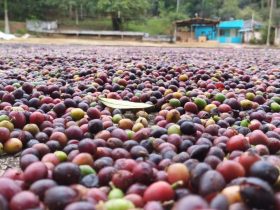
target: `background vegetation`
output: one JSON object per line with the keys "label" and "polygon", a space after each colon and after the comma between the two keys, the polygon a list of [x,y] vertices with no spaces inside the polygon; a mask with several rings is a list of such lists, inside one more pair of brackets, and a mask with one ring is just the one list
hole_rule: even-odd
{"label": "background vegetation", "polygon": [[[170,34],[171,23],[176,20],[197,16],[209,18],[220,18],[221,20],[236,19],[248,19],[253,18],[267,23],[269,12],[270,0],[8,0],[9,16],[10,20],[17,21],[24,21],[28,19],[53,20],[58,20],[61,27],[70,28],[82,28],[98,30],[122,30],[143,31],[152,34]],[[280,25],[280,0],[274,0],[274,8],[273,25]],[[4,20],[4,13],[3,0],[0,0],[0,15]]]}

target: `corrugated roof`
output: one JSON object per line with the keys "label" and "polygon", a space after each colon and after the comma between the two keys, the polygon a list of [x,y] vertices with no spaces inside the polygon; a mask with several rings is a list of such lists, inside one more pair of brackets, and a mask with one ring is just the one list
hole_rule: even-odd
{"label": "corrugated roof", "polygon": [[243,28],[244,24],[244,21],[242,20],[233,20],[231,21],[223,21],[219,23],[218,27],[221,28]]}
{"label": "corrugated roof", "polygon": [[258,21],[254,20],[246,20],[245,19],[243,28],[261,28],[264,24]]}
{"label": "corrugated roof", "polygon": [[193,18],[185,20],[180,20],[175,22],[175,23],[178,27],[189,26],[196,24],[211,25],[217,25],[220,21],[221,20],[217,20],[204,18],[196,17],[198,18]]}

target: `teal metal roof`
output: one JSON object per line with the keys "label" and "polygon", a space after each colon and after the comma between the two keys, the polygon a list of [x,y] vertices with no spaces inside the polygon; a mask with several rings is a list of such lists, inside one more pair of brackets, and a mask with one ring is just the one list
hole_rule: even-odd
{"label": "teal metal roof", "polygon": [[234,20],[230,21],[223,21],[219,23],[218,27],[221,28],[243,28],[244,24],[244,20]]}

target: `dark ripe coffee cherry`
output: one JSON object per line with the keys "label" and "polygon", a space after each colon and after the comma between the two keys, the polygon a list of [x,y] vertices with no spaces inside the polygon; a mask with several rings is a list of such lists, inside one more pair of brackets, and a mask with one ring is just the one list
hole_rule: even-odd
{"label": "dark ripe coffee cherry", "polygon": [[216,194],[216,193],[220,191],[225,187],[226,183],[222,175],[218,172],[214,170],[209,170],[202,175],[199,181],[199,185],[198,188],[199,194],[205,197],[208,196],[212,196]]}
{"label": "dark ripe coffee cherry", "polygon": [[161,203],[157,201],[149,201],[149,203],[148,201],[144,207],[144,210],[164,210],[164,209]]}
{"label": "dark ripe coffee cherry", "polygon": [[103,126],[103,122],[99,119],[94,119],[90,121],[89,120],[88,127],[89,132],[93,133],[94,134],[95,134],[103,130],[104,129]]}
{"label": "dark ripe coffee cherry", "polygon": [[94,210],[96,209],[94,204],[90,202],[86,201],[78,201],[80,202],[75,202],[70,204],[66,206],[65,210]]}
{"label": "dark ripe coffee cherry", "polygon": [[183,122],[180,126],[180,129],[182,133],[188,135],[192,135],[196,133],[196,128],[194,123],[193,122],[185,121],[187,122]]}
{"label": "dark ripe coffee cherry", "polygon": [[90,174],[85,176],[81,179],[80,184],[88,188],[92,188],[99,187],[99,180],[97,175],[93,174]]}
{"label": "dark ripe coffee cherry", "polygon": [[115,187],[119,188],[124,191],[126,191],[130,185],[132,185],[134,181],[133,176],[133,175],[130,171],[124,170],[120,170],[114,174],[112,178],[112,183],[113,183]]}
{"label": "dark ripe coffee cherry", "polygon": [[87,115],[88,115],[90,119],[99,119],[101,115],[99,110],[97,108],[91,107],[87,110]]}
{"label": "dark ripe coffee cherry", "polygon": [[79,152],[84,153],[82,152],[88,153],[92,155],[95,155],[97,150],[97,148],[93,140],[91,139],[84,139],[80,141],[78,145]]}
{"label": "dark ripe coffee cherry", "polygon": [[115,174],[117,170],[113,167],[109,166],[108,167],[102,168],[98,173],[99,182],[101,186],[103,186],[108,185],[111,180],[113,175]]}
{"label": "dark ripe coffee cherry", "polygon": [[250,173],[250,176],[257,177],[266,181],[272,185],[278,180],[279,174],[279,169],[267,161],[266,161],[261,160],[256,162],[250,167],[249,175]]}
{"label": "dark ripe coffee cherry", "polygon": [[39,200],[43,200],[44,198],[45,192],[49,189],[53,187],[57,186],[57,183],[54,181],[50,179],[42,179],[40,180],[39,180],[35,182],[30,186],[29,190],[35,194],[41,199]]}
{"label": "dark ripe coffee cherry", "polygon": [[131,148],[130,152],[133,158],[143,157],[147,157],[149,153],[148,152],[143,146],[135,146]]}
{"label": "dark ripe coffee cherry", "polygon": [[5,199],[6,198],[1,195],[0,196],[0,209],[3,210],[9,210],[9,208],[8,201]]}
{"label": "dark ripe coffee cherry", "polygon": [[45,195],[44,202],[46,206],[49,210],[60,210],[64,209],[67,205],[78,200],[78,196],[77,192],[72,189],[72,188],[64,186],[56,186],[46,191]]}
{"label": "dark ripe coffee cherry", "polygon": [[80,178],[80,170],[79,166],[73,163],[61,163],[54,168],[53,174],[53,178],[58,184],[63,185],[69,185],[78,183]]}
{"label": "dark ripe coffee cherry", "polygon": [[214,209],[225,210],[227,210],[229,207],[229,202],[226,196],[222,194],[219,194],[216,196],[211,200],[210,207]]}
{"label": "dark ripe coffee cherry", "polygon": [[200,183],[200,179],[204,173],[205,173],[210,170],[211,170],[211,167],[205,163],[198,163],[197,165],[192,168],[190,174],[191,174],[190,178],[190,182],[192,187],[194,190],[198,190],[198,188]]}
{"label": "dark ripe coffee cherry", "polygon": [[113,159],[110,157],[102,157],[94,161],[94,168],[98,171],[105,167],[109,166],[113,166]]}
{"label": "dark ripe coffee cherry", "polygon": [[23,155],[20,159],[20,166],[22,170],[26,170],[24,169],[26,168],[32,163],[40,161],[38,160],[40,159],[36,156],[32,154],[25,154],[27,155]]}
{"label": "dark ripe coffee cherry", "polygon": [[150,164],[144,162],[140,162],[142,163],[137,164],[133,169],[132,173],[135,180],[141,183],[148,184],[146,183],[151,183],[154,179],[153,174],[153,170]]}
{"label": "dark ripe coffee cherry", "polygon": [[202,197],[195,195],[190,195],[185,197],[184,197],[177,202],[172,209],[173,210],[187,210],[202,209],[206,209],[208,208],[208,204],[207,203]]}
{"label": "dark ripe coffee cherry", "polygon": [[274,193],[271,187],[267,182],[262,180],[258,178],[254,178],[250,177],[251,178],[247,178],[242,181],[241,180],[240,193],[241,197],[245,204],[251,208],[256,209],[261,209],[274,210],[275,208],[275,204]]}

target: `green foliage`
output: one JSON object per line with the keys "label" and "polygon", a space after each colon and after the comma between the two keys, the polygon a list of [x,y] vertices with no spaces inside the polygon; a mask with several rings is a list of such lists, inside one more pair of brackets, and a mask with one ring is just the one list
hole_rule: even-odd
{"label": "green foliage", "polygon": [[16,29],[16,34],[18,34],[23,35],[27,33],[27,30],[25,29],[18,29],[17,31]]}
{"label": "green foliage", "polygon": [[234,18],[238,17],[239,9],[238,4],[238,0],[224,0],[224,2],[223,6],[220,11],[220,15],[222,19],[229,20],[230,18]]}
{"label": "green foliage", "polygon": [[125,26],[125,30],[132,31],[138,31],[136,32],[142,31],[148,33],[152,35],[159,35],[170,34],[171,26],[171,24],[169,20],[165,18],[156,17],[152,17],[145,21],[140,21],[134,22],[136,21],[131,21]]}
{"label": "green foliage", "polygon": [[251,7],[248,6],[246,7],[242,10],[240,10],[238,14],[238,18],[248,20],[246,19],[251,19],[253,15],[253,18],[256,20],[261,20],[261,17],[257,11]]}
{"label": "green foliage", "polygon": [[[195,17],[196,16],[207,18],[219,18],[222,20],[227,20],[231,18],[240,19],[250,19],[254,13],[254,19],[266,22],[269,17],[270,0],[8,0],[9,19],[16,21],[24,21],[28,19],[56,20],[68,27],[78,27],[92,29],[96,29],[103,28],[107,30],[117,29],[128,30],[135,30],[162,34],[163,33],[169,34],[171,25],[175,20]],[[274,0],[273,25],[280,25],[280,0]],[[0,16],[4,18],[3,0],[0,0],[1,5],[0,10]],[[101,22],[106,19],[106,24]]]}
{"label": "green foliage", "polygon": [[110,15],[117,15],[121,17],[126,20],[130,20],[139,18],[145,15],[149,5],[147,0],[136,0],[130,1],[132,0],[99,0],[97,3],[97,8],[100,13],[102,13]]}
{"label": "green foliage", "polygon": [[112,24],[113,30],[119,30],[123,29],[123,23],[130,20],[136,20],[141,18],[145,16],[149,5],[147,0],[133,0],[135,1],[127,0],[98,0],[97,3],[97,11],[98,11],[102,14],[111,16],[112,20]]}
{"label": "green foliage", "polygon": [[[268,25],[264,25],[266,26],[261,30],[262,37],[261,35],[262,38],[260,42],[260,44],[266,44],[268,31]],[[270,44],[273,44],[275,32],[274,30],[271,30],[270,37]]]}
{"label": "green foliage", "polygon": [[165,17],[168,21],[172,23],[173,22],[177,20],[187,19],[188,17],[187,15],[183,13],[170,12],[164,15],[162,15],[162,19],[163,18]]}

